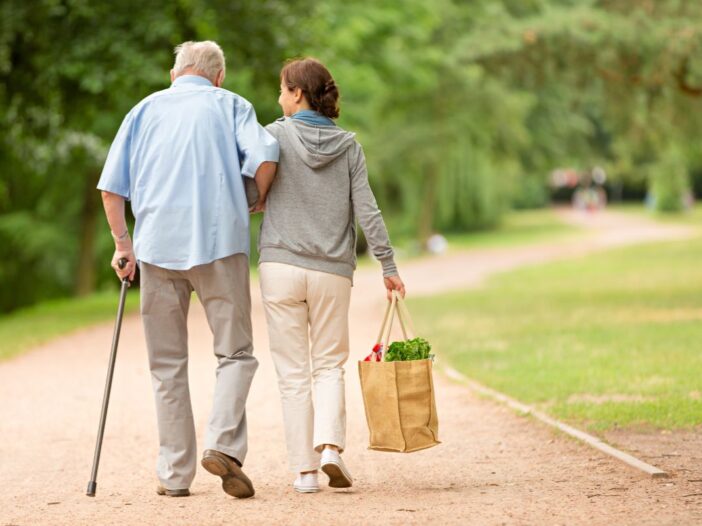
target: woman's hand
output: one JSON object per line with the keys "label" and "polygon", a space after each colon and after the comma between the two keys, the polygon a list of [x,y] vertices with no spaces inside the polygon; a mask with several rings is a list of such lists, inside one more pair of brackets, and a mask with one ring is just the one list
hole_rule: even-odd
{"label": "woman's hand", "polygon": [[258,200],[249,210],[250,214],[260,213],[265,211],[265,201]]}
{"label": "woman's hand", "polygon": [[388,300],[392,300],[392,294],[393,290],[397,290],[403,299],[405,296],[405,286],[402,280],[399,275],[384,277],[384,283],[387,290],[387,296]]}

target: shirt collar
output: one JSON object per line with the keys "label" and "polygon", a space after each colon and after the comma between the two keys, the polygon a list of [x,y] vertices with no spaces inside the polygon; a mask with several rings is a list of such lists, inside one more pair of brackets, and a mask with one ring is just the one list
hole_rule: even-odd
{"label": "shirt collar", "polygon": [[210,80],[200,76],[196,75],[183,75],[178,77],[173,81],[171,86],[173,87],[181,85],[190,84],[206,86],[213,86]]}
{"label": "shirt collar", "polygon": [[310,109],[304,109],[300,110],[291,116],[292,119],[299,120],[308,124],[320,126],[333,126],[335,125],[334,121],[318,112]]}

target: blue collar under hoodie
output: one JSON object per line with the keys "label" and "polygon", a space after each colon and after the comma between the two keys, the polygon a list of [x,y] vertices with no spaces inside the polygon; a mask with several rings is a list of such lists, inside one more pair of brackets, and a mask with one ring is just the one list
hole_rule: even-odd
{"label": "blue collar under hoodie", "polygon": [[304,109],[297,112],[291,116],[292,119],[296,119],[311,125],[324,126],[335,126],[334,121],[318,112],[310,109]]}

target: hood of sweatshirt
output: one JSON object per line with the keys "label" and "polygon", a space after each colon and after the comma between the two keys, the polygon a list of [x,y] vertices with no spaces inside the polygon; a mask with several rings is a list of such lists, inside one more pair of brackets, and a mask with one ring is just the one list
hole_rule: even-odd
{"label": "hood of sweatshirt", "polygon": [[325,166],[344,154],[355,143],[355,134],[344,130],[336,126],[318,126],[307,124],[296,119],[285,118],[282,123],[290,143],[304,163],[314,170]]}

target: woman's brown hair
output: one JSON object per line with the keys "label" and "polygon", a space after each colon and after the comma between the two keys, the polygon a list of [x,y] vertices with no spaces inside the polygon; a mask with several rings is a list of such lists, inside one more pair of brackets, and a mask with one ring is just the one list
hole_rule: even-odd
{"label": "woman's brown hair", "polygon": [[301,90],[312,110],[316,111],[329,118],[333,119],[339,117],[339,91],[331,74],[328,70],[319,60],[309,58],[294,59],[290,60],[284,65],[280,75],[282,83],[291,91],[297,88]]}

